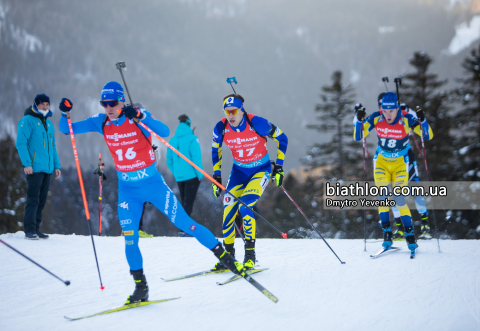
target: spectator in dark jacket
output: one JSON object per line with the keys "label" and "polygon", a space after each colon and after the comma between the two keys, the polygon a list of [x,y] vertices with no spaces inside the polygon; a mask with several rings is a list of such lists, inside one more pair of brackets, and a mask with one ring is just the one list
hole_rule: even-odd
{"label": "spectator in dark jacket", "polygon": [[52,116],[52,112],[49,110],[50,100],[48,96],[44,94],[38,94],[35,98],[33,105],[25,110],[24,117],[19,121],[17,134],[16,145],[26,175],[27,183],[27,197],[25,209],[24,225],[25,239],[48,239],[49,236],[40,232],[40,226],[42,219],[42,213],[46,203],[49,186],[50,176],[54,171],[56,180],[61,176],[61,168],[56,148],[53,123],[47,118]]}
{"label": "spectator in dark jacket", "polygon": [[[189,216],[193,210],[193,206],[197,192],[203,174],[197,170],[182,158],[169,149],[167,149],[167,165],[173,174],[178,185],[180,193],[180,202]],[[201,151],[198,139],[190,127],[191,123],[191,119],[186,115],[182,115],[178,118],[180,122],[175,132],[175,135],[170,139],[169,143],[181,153],[184,155],[201,169],[203,169],[201,157]],[[181,232],[179,236],[185,236]]]}

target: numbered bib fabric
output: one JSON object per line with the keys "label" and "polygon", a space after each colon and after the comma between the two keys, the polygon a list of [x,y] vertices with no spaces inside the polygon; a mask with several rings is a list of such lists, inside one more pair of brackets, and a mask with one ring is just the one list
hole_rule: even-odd
{"label": "numbered bib fabric", "polygon": [[104,138],[110,151],[115,163],[116,170],[123,172],[128,172],[146,168],[155,162],[155,155],[151,145],[151,136],[147,140],[137,125],[132,120],[126,119],[123,124],[117,126],[113,125],[109,119],[104,128]]}
{"label": "numbered bib fabric", "polygon": [[[404,121],[401,117],[398,122],[392,125],[388,123],[382,117],[375,126],[378,138],[378,148],[383,151],[387,153],[397,153],[405,150],[410,147],[408,137],[408,133],[405,129],[403,122]],[[403,111],[404,115],[408,112]]]}
{"label": "numbered bib fabric", "polygon": [[[245,130],[242,132],[236,132],[228,123],[225,129],[225,133],[223,141],[230,149],[232,151],[232,155],[235,161],[242,163],[250,163],[261,159],[268,153],[266,140],[264,137],[260,136],[247,124]],[[248,114],[250,120],[256,115]],[[227,119],[222,119],[223,123]]]}

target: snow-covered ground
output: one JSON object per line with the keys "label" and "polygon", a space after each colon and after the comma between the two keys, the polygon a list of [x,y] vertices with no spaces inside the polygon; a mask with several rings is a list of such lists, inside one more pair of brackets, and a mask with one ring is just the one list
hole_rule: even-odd
{"label": "snow-covered ground", "polygon": [[[59,276],[72,282],[68,287],[5,246],[0,244],[0,296],[2,300],[0,311],[0,330],[226,330],[230,331],[239,330],[390,330],[480,330],[480,241],[440,241],[442,253],[438,252],[437,241],[421,241],[416,259],[410,261],[405,242],[397,243],[403,250],[389,253],[375,261],[368,256],[380,249],[381,243],[369,243],[365,253],[362,240],[328,240],[332,247],[346,264],[342,266],[322,240],[309,240],[259,239],[257,245],[257,257],[261,266],[269,266],[270,270],[255,275],[256,279],[280,299],[276,305],[242,279],[224,286],[218,286],[215,282],[229,278],[229,273],[213,275],[166,283],[160,277],[172,277],[207,269],[215,263],[214,255],[192,238],[159,237],[140,240],[145,272],[150,288],[150,299],[157,299],[181,296],[179,300],[153,305],[77,321],[67,321],[63,316],[78,316],[114,307],[123,303],[134,287],[125,258],[123,237],[95,237],[95,241],[105,290],[100,290],[90,236],[53,235],[46,241],[26,241],[21,232],[0,236],[5,241]],[[243,258],[242,241],[237,241],[237,256]]]}

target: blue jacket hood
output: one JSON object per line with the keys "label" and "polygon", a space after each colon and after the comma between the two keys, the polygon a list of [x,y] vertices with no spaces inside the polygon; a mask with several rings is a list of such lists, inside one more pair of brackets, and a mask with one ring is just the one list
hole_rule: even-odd
{"label": "blue jacket hood", "polygon": [[193,134],[193,130],[187,124],[183,122],[180,122],[175,132],[175,136],[180,137],[182,137],[189,134]]}
{"label": "blue jacket hood", "polygon": [[52,112],[50,109],[46,116],[43,116],[38,110],[35,105],[32,105],[32,106],[28,108],[24,111],[24,116],[29,115],[40,118],[41,119],[45,118],[50,117],[54,114]]}

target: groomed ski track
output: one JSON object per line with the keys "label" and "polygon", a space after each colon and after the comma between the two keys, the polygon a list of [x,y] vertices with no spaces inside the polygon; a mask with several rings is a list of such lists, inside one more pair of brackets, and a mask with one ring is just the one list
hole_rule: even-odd
{"label": "groomed ski track", "polygon": [[[242,279],[222,287],[215,284],[232,276],[227,273],[170,282],[163,282],[160,277],[172,277],[208,269],[216,262],[213,254],[204,248],[193,238],[160,237],[140,239],[146,277],[150,287],[150,298],[159,299],[181,296],[181,299],[78,321],[66,321],[63,316],[77,316],[112,308],[122,303],[133,290],[133,283],[124,254],[124,237],[94,237],[105,291],[101,292],[90,236],[62,235],[51,235],[49,240],[29,241],[23,239],[23,233],[0,235],[0,238],[62,278],[72,281],[68,287],[5,246],[0,246],[0,295],[3,303],[0,312],[0,331],[19,330],[219,330],[323,330],[388,331],[402,330],[480,330],[480,240],[440,240],[442,253],[438,253],[437,241],[419,241],[416,259],[412,260],[404,242],[395,243],[403,250],[374,259],[368,257],[381,249],[381,243],[368,245],[365,253],[363,240],[327,240],[346,265],[341,265],[322,240],[258,239],[257,254],[260,265],[271,269],[252,276],[278,297],[280,301],[275,305]],[[238,239],[236,245],[239,259],[243,258],[243,243]]]}

